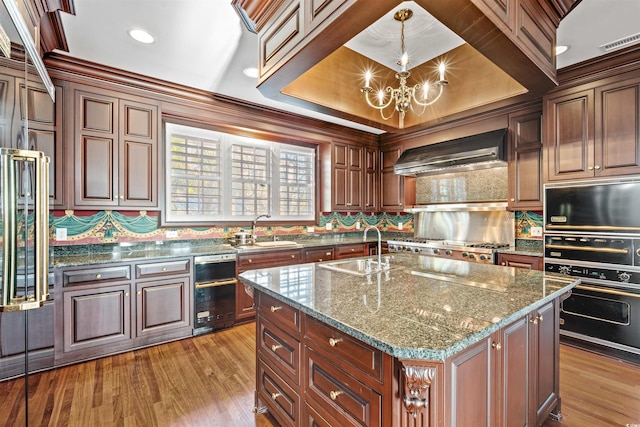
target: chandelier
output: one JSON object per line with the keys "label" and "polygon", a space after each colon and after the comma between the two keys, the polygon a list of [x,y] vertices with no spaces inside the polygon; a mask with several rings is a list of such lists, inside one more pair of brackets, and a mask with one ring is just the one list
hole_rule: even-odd
{"label": "chandelier", "polygon": [[[400,9],[394,15],[394,19],[401,22],[401,58],[397,63],[402,69],[394,75],[400,82],[398,89],[388,86],[383,90],[377,91],[377,103],[372,102],[370,95],[374,90],[370,85],[372,74],[368,70],[365,75],[365,86],[361,88],[361,92],[365,94],[366,101],[369,106],[380,111],[381,117],[385,120],[390,119],[396,110],[399,114],[399,128],[404,128],[404,118],[407,111],[413,111],[420,115],[424,112],[426,107],[436,102],[442,94],[444,86],[449,83],[445,78],[445,65],[441,62],[438,68],[439,74],[439,80],[432,84],[427,81],[411,86],[407,86],[407,80],[411,74],[408,68],[409,61],[405,46],[405,38],[404,33],[405,21],[413,17],[413,12],[409,9]],[[395,102],[395,107],[387,116],[384,111]],[[414,109],[414,104],[420,108],[419,112]]]}

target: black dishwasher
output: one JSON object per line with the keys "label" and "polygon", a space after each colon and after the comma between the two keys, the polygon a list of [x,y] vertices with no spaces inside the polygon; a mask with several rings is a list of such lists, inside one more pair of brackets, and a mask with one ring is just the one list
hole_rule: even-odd
{"label": "black dishwasher", "polygon": [[235,319],[235,289],[237,281],[236,276],[236,254],[219,254],[221,255],[200,256],[194,257],[195,271],[195,295],[194,326],[193,335],[198,335],[219,329],[232,326]]}

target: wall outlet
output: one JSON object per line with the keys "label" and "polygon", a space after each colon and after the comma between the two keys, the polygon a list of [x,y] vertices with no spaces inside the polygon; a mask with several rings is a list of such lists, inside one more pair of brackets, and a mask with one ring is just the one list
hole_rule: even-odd
{"label": "wall outlet", "polygon": [[176,230],[166,230],[165,234],[166,238],[177,238],[178,236],[178,231]]}
{"label": "wall outlet", "polygon": [[531,227],[530,232],[532,237],[541,237],[542,235],[542,227]]}
{"label": "wall outlet", "polygon": [[307,228],[307,232],[310,233],[314,233],[315,231],[315,227],[310,226],[308,227]]}
{"label": "wall outlet", "polygon": [[67,228],[55,228],[55,233],[56,241],[66,241],[67,239]]}
{"label": "wall outlet", "polygon": [[398,230],[402,230],[403,228],[403,224],[404,223],[400,222],[398,224]]}
{"label": "wall outlet", "polygon": [[326,226],[325,224],[325,229],[328,231],[332,231],[332,224],[331,222],[327,222]]}
{"label": "wall outlet", "polygon": [[360,221],[357,221],[356,224],[356,229],[360,229],[361,228],[361,224]]}

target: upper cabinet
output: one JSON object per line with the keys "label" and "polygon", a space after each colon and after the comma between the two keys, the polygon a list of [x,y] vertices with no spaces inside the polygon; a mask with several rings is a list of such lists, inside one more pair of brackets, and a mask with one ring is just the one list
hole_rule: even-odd
{"label": "upper cabinet", "polygon": [[75,118],[74,131],[73,158],[75,169],[74,197],[71,204],[74,208],[135,209],[153,209],[158,207],[158,144],[159,132],[157,103],[120,98],[117,93],[78,86],[72,86]]}
{"label": "upper cabinet", "polygon": [[543,205],[542,194],[542,110],[538,107],[514,113],[509,116],[509,130],[508,195],[508,205],[510,210],[542,210]]}
{"label": "upper cabinet", "polygon": [[640,77],[631,77],[627,75],[613,81],[601,82],[556,92],[544,98],[545,134],[545,180],[552,181],[586,179],[640,174]]}
{"label": "upper cabinet", "polygon": [[363,194],[363,157],[364,147],[360,146],[338,143],[333,143],[333,150],[332,161],[333,167],[332,190],[332,210],[341,211],[362,211],[364,199]]}
{"label": "upper cabinet", "polygon": [[403,147],[400,143],[392,146],[385,147],[380,150],[380,207],[381,211],[399,212],[415,204],[415,178],[395,174],[394,166],[403,151]]}

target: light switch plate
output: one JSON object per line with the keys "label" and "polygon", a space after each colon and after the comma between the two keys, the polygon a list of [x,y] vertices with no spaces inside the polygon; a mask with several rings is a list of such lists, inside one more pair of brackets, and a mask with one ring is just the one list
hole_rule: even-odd
{"label": "light switch plate", "polygon": [[358,220],[356,223],[356,229],[360,229],[361,228],[361,224]]}
{"label": "light switch plate", "polygon": [[165,234],[166,236],[166,238],[177,238],[178,236],[178,231],[176,230],[166,230]]}
{"label": "light switch plate", "polygon": [[315,227],[309,226],[311,227],[307,227],[307,232],[310,233],[314,233],[315,231]]}
{"label": "light switch plate", "polygon": [[541,237],[542,235],[542,227],[531,227],[530,231],[532,237]]}
{"label": "light switch plate", "polygon": [[331,231],[332,229],[332,224],[333,223],[329,222],[325,225],[325,229],[328,231]]}
{"label": "light switch plate", "polygon": [[67,239],[67,228],[55,228],[55,231],[56,241],[66,241]]}
{"label": "light switch plate", "polygon": [[403,224],[404,223],[400,222],[398,224],[398,230],[402,230],[403,228]]}

